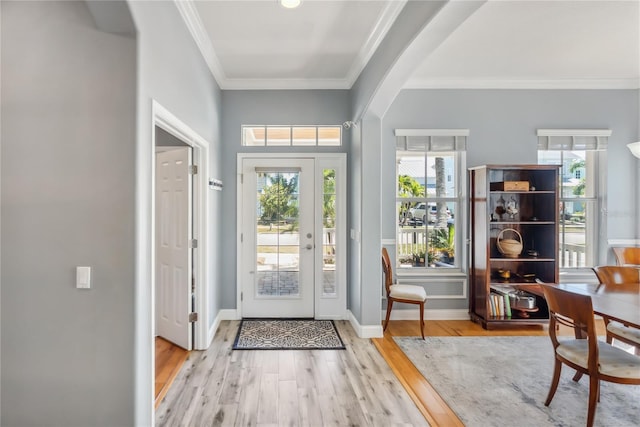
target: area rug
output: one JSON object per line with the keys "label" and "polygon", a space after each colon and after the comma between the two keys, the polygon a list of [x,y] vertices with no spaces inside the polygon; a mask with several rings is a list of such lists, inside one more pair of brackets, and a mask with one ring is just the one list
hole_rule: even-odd
{"label": "area rug", "polygon": [[[525,426],[586,426],[589,382],[585,375],[578,383],[571,381],[575,371],[564,366],[557,391],[549,407],[544,406],[552,377],[553,367],[553,349],[549,338],[545,336],[530,336],[526,337],[428,337],[424,340],[411,337],[394,337],[397,344],[467,427],[481,427],[510,425]],[[595,426],[640,426],[640,386],[614,384],[601,381],[601,398],[596,409]]]}
{"label": "area rug", "polygon": [[334,349],[345,349],[343,342],[332,320],[295,319],[242,319],[233,347],[234,350],[251,350]]}

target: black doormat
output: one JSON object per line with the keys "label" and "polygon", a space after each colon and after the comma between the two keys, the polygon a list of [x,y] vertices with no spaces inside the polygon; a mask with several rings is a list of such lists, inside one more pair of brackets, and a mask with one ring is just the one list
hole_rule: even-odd
{"label": "black doormat", "polygon": [[238,332],[233,345],[233,350],[291,350],[314,349],[346,349],[332,320],[294,319],[243,319],[240,324]]}

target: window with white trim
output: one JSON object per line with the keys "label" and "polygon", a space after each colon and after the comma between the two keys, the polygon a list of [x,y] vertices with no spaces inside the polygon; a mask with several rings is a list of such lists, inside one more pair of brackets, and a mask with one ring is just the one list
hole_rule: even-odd
{"label": "window with white trim", "polygon": [[606,181],[606,151],[608,138],[611,134],[611,130],[584,130],[538,129],[538,164],[561,164],[560,170],[559,225],[559,252],[558,257],[560,268],[565,270],[590,268],[598,264],[600,225],[604,219],[602,213],[604,209],[602,196]]}
{"label": "window with white trim", "polygon": [[461,240],[462,233],[456,233],[463,225],[461,216],[464,192],[462,188],[465,182],[465,155],[468,130],[446,129],[396,129],[396,210],[397,216],[396,251],[396,264],[399,272],[414,269],[418,271],[432,271],[439,269],[461,268],[463,247]]}
{"label": "window with white trim", "polygon": [[300,126],[242,125],[242,145],[255,147],[264,146],[270,147],[279,146],[338,146],[342,145],[342,126]]}

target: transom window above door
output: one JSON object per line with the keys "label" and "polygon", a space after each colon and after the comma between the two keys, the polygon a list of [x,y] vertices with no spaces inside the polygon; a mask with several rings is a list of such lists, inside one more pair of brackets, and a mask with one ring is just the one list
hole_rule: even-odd
{"label": "transom window above door", "polygon": [[262,146],[272,147],[293,146],[297,147],[306,146],[342,146],[342,126],[287,126],[265,125],[242,125],[242,145],[247,146],[264,147]]}

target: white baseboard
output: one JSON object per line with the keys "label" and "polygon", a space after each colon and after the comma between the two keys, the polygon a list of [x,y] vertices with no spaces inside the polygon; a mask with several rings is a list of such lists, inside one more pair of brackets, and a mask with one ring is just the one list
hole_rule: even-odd
{"label": "white baseboard", "polygon": [[357,335],[360,338],[379,338],[383,337],[382,325],[361,325],[350,310],[348,310],[348,319]]}
{"label": "white baseboard", "polygon": [[[426,309],[424,313],[424,320],[470,320],[468,309]],[[409,309],[397,310],[393,309],[391,313],[390,320],[419,320],[419,310],[413,309],[414,310]],[[386,315],[386,311],[382,311],[382,319],[384,320]]]}
{"label": "white baseboard", "polygon": [[213,323],[209,329],[208,334],[207,344],[207,348],[210,346],[216,333],[221,321],[226,320],[237,320],[237,309],[221,309],[215,318]]}
{"label": "white baseboard", "polygon": [[[470,320],[468,309],[442,309],[440,310],[425,310],[424,316],[425,320]],[[382,325],[361,325],[350,310],[348,312],[348,319],[359,338],[379,338],[383,336]],[[419,310],[392,310],[390,320],[419,320]],[[381,311],[381,319],[385,319],[386,311]]]}

